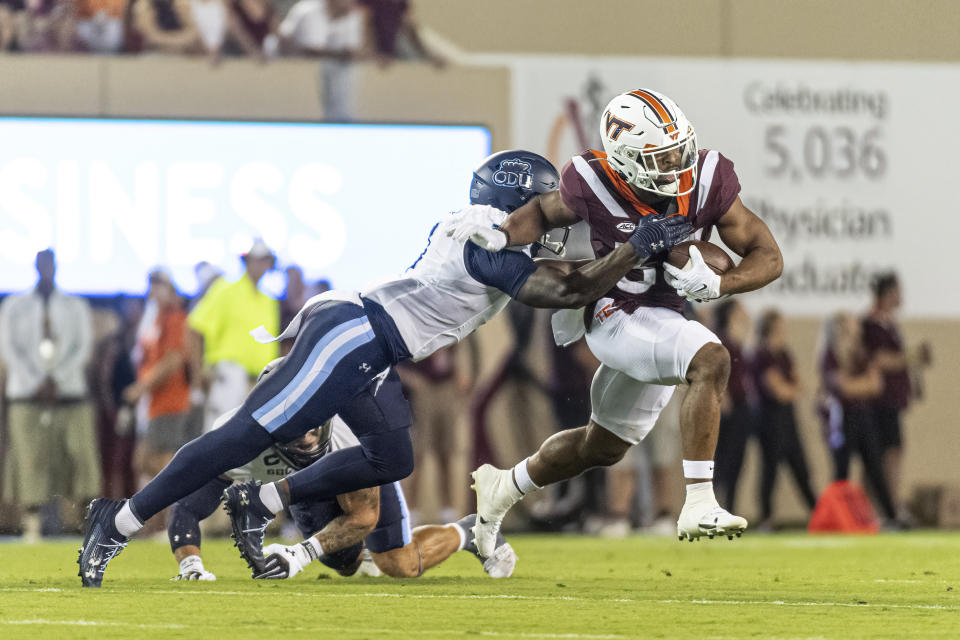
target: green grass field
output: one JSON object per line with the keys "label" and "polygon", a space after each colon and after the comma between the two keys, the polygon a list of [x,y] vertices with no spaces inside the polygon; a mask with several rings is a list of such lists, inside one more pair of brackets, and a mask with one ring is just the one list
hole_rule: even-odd
{"label": "green grass field", "polygon": [[118,638],[275,638],[285,636],[346,639],[377,638],[541,638],[545,639],[694,638],[699,640],[735,638],[960,638],[960,534],[916,533],[863,538],[778,535],[684,543],[669,539],[637,537],[619,540],[548,536],[516,536],[511,540],[521,558],[513,579],[487,579],[475,559],[464,552],[417,580],[335,578],[319,564],[290,581],[253,582],[228,540],[209,540],[205,546],[205,565],[219,576],[215,583],[176,583],[168,580],[177,568],[166,546],[158,542],[135,542],[112,562],[102,590],[81,590],[77,576],[75,543],[53,543],[36,546],[0,545],[0,638],[77,637]]}

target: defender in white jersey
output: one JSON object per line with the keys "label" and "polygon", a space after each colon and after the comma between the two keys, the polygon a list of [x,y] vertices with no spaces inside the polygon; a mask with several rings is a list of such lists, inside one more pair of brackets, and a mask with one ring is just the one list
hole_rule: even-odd
{"label": "defender in white jersey", "polygon": [[[420,260],[409,273],[366,291],[364,296],[333,291],[310,300],[279,338],[296,336],[290,353],[272,374],[253,389],[240,409],[221,427],[185,445],[163,471],[128,501],[94,500],[88,512],[86,533],[78,561],[84,586],[100,586],[105,567],[149,517],[228,470],[242,465],[276,442],[289,442],[338,413],[357,435],[359,446],[335,451],[281,481],[256,487],[247,483],[226,489],[226,503],[241,552],[261,573],[265,565],[262,553],[263,529],[286,505],[308,500],[330,500],[343,493],[393,483],[410,474],[413,462],[409,407],[402,395],[379,398],[376,374],[407,358],[422,358],[443,345],[459,340],[504,307],[508,296],[535,307],[578,308],[599,297],[638,264],[667,250],[690,233],[691,225],[678,217],[650,216],[631,233],[624,244],[601,259],[579,263],[534,262],[527,250],[486,251],[453,230],[451,220],[474,219],[489,235],[505,236],[492,226],[503,222],[507,214],[534,196],[556,188],[559,175],[546,159],[526,151],[510,151],[492,155],[478,168],[471,186],[471,205],[435,227]],[[272,339],[261,330],[258,339]]]}
{"label": "defender in white jersey", "polygon": [[[306,502],[289,507],[293,520],[307,540],[297,545],[269,545],[266,549],[266,569],[255,578],[287,578],[297,574],[315,559],[345,576],[359,571],[366,575],[386,574],[393,577],[417,577],[461,549],[477,555],[470,530],[474,524],[474,515],[449,524],[421,526],[411,530],[405,498],[399,482],[390,484],[337,496],[334,500]],[[173,553],[181,568],[175,580],[215,580],[215,575],[204,568],[200,553],[201,537],[199,523],[216,509],[226,487],[234,483],[269,483],[307,466],[330,452],[360,445],[349,428],[339,417],[335,417],[291,443],[273,446],[242,467],[228,472],[175,504],[168,522],[168,534]],[[482,562],[487,573],[495,578],[511,576],[517,558],[512,548],[502,537],[494,556]],[[384,372],[378,393],[393,393],[388,386],[400,384]],[[218,419],[213,428],[221,427],[234,413],[229,411]]]}

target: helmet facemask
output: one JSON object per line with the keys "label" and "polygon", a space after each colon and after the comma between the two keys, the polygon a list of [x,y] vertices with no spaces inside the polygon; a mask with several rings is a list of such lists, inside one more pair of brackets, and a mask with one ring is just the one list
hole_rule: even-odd
{"label": "helmet facemask", "polygon": [[562,227],[550,230],[546,233],[534,244],[538,253],[541,248],[559,257],[564,257],[566,250],[566,244],[568,240],[570,232],[570,227]]}
{"label": "helmet facemask", "polygon": [[[697,171],[698,151],[695,132],[692,126],[688,126],[687,136],[677,141],[663,146],[640,149],[623,144],[616,145],[607,158],[629,184],[638,188],[661,196],[674,197],[686,195],[693,191]],[[683,176],[689,176],[689,181],[684,184]]]}
{"label": "helmet facemask", "polygon": [[314,428],[299,438],[287,443],[274,445],[274,450],[287,465],[295,470],[299,470],[307,467],[324,456],[329,451],[332,432],[332,424],[329,420],[324,425]]}

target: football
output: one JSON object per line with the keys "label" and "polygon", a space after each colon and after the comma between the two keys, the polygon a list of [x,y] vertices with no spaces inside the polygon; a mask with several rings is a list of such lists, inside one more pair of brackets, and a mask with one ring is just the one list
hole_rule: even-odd
{"label": "football", "polygon": [[735,266],[734,261],[725,250],[713,243],[704,241],[687,241],[673,246],[666,259],[666,262],[680,269],[685,269],[689,260],[689,249],[692,245],[697,247],[706,263],[716,274],[721,275]]}

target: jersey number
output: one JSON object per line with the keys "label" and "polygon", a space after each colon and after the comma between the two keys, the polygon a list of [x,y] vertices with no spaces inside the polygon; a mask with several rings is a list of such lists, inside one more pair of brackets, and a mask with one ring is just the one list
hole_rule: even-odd
{"label": "jersey number", "polygon": [[[656,267],[641,267],[630,272],[633,273],[640,271],[642,278],[640,281],[630,280],[626,277],[622,278],[615,287],[626,293],[633,294],[642,294],[649,290],[656,282]],[[620,246],[623,243],[617,242],[615,248]]]}
{"label": "jersey number", "polygon": [[[642,276],[642,281],[629,280],[626,276],[617,283],[616,287],[622,291],[632,294],[642,294],[649,290],[656,282],[656,267],[644,267],[639,270]],[[634,273],[638,270],[636,270],[630,273]]]}

